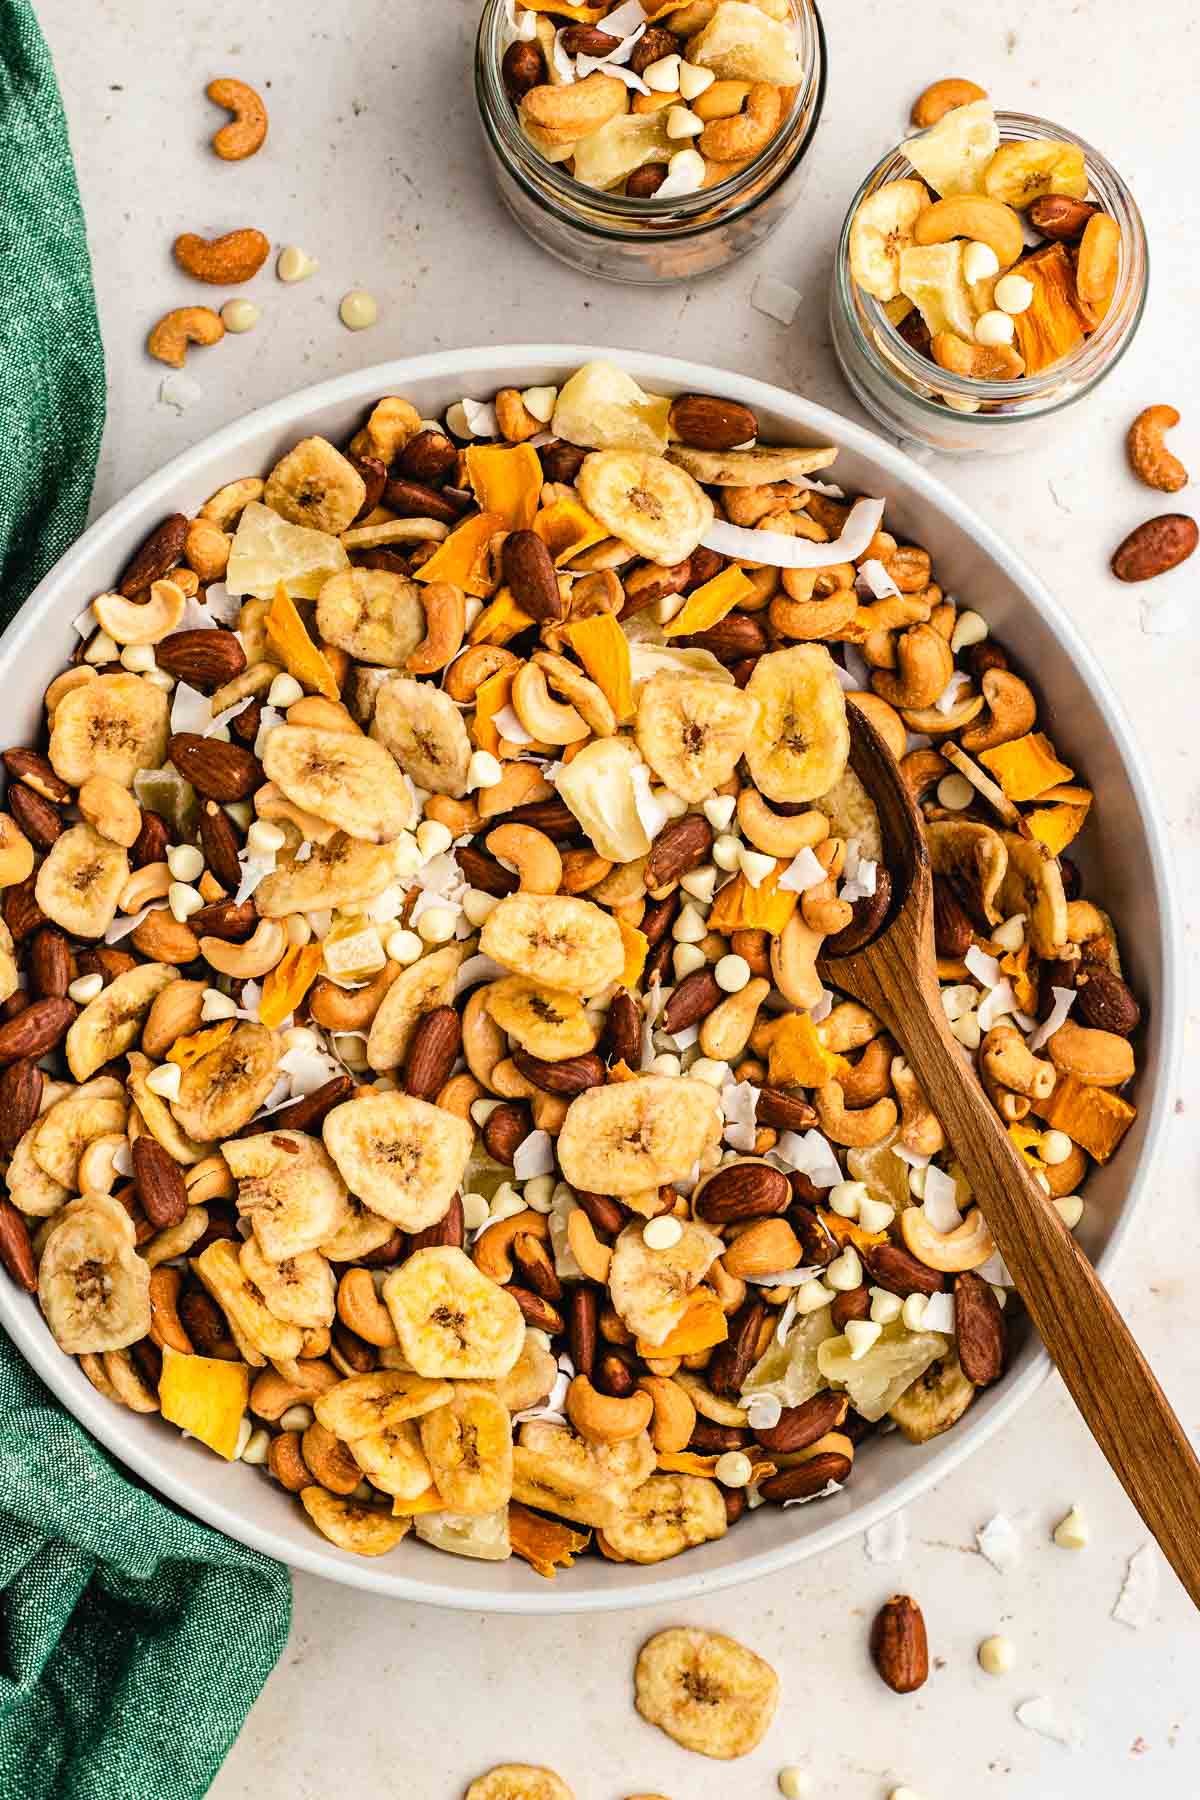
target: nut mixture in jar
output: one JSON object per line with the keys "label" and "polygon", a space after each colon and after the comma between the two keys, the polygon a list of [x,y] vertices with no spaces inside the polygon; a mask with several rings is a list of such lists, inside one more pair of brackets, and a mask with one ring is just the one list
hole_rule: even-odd
{"label": "nut mixture in jar", "polygon": [[502,81],[524,133],[547,161],[559,165],[585,188],[662,201],[700,191],[737,175],[769,147],[788,119],[795,93],[807,77],[794,34],[791,0],[699,0],[643,7],[642,0],[622,0],[614,6],[528,5],[510,0],[507,12],[510,38],[502,59]]}
{"label": "nut mixture in jar", "polygon": [[951,81],[935,84],[916,103],[913,121],[927,128],[899,146],[912,174],[883,182],[859,203],[849,230],[850,275],[861,290],[879,302],[887,320],[911,350],[957,377],[990,382],[1012,382],[1041,375],[1076,354],[1105,320],[1116,291],[1122,258],[1122,228],[1091,194],[1084,149],[1057,136],[1002,141],[990,102],[971,82]]}
{"label": "nut mixture in jar", "polygon": [[847,706],[860,707],[896,756],[928,823],[943,1005],[1000,1117],[1068,1226],[1079,1222],[1088,1167],[1112,1156],[1129,1124],[1139,1006],[1122,975],[1117,930],[1066,856],[1094,797],[1042,728],[1035,694],[977,612],[941,591],[927,550],[887,530],[883,498],[850,499],[822,482],[835,447],[760,445],[754,412],[721,396],[647,394],[621,369],[593,362],[556,388],[506,389],[427,420],[402,396],[383,397],[345,446],[306,436],[271,469],[228,483],[192,516],[170,515],[76,621],[79,646],[47,690],[40,742],[3,752],[0,1143],[7,1158],[0,1255],[59,1343],[110,1401],[165,1418],[222,1457],[262,1465],[336,1546],[375,1556],[414,1536],[453,1555],[524,1560],[547,1578],[584,1552],[649,1564],[721,1536],[750,1508],[810,1501],[843,1487],[871,1433],[891,1420],[917,1444],[949,1428],[1004,1369],[1010,1281],[929,1099],[871,1013],[823,986],[817,958],[867,940],[886,915],[891,890],[874,807],[848,765]]}

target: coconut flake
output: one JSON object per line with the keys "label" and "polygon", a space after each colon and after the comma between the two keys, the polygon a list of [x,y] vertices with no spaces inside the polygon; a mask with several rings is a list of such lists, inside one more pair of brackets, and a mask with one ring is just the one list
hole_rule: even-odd
{"label": "coconut flake", "polygon": [[792,325],[803,297],[798,289],[764,272],[758,277],[751,295],[751,303],[754,309],[784,325]]}
{"label": "coconut flake", "polygon": [[896,1144],[890,1146],[892,1154],[911,1168],[920,1169],[928,1168],[932,1160],[931,1154],[912,1151],[901,1145]]}
{"label": "coconut flake", "polygon": [[922,1331],[933,1331],[949,1336],[955,1333],[955,1320],[954,1299],[951,1293],[940,1292],[930,1296],[922,1316],[921,1325]]}
{"label": "coconut flake", "polygon": [[205,604],[210,614],[219,625],[228,628],[235,627],[240,616],[241,600],[229,594],[225,583],[210,583],[205,592]]}
{"label": "coconut flake", "polygon": [[838,1184],[844,1178],[828,1141],[815,1129],[810,1129],[802,1134],[795,1131],[784,1132],[778,1140],[773,1153],[786,1166],[805,1174],[816,1187],[828,1188]]}
{"label": "coconut flake", "polygon": [[792,1498],[784,1501],[783,1506],[784,1510],[796,1506],[802,1506],[825,1498],[842,1491],[842,1484],[831,1479],[822,1490],[812,1495]]}
{"label": "coconut flake", "polygon": [[223,710],[211,718],[207,727],[201,735],[208,737],[213,735],[220,731],[235,717],[243,710],[244,702],[239,702],[234,705]]}
{"label": "coconut flake", "polygon": [[1008,1288],[1016,1287],[1015,1281],[1002,1256],[997,1250],[975,1272],[992,1286]]}
{"label": "coconut flake", "polygon": [[[565,32],[570,27],[562,27],[555,34],[552,49],[552,61],[554,70],[560,85],[568,85],[574,83],[576,76],[574,63],[564,47],[562,40]],[[463,404],[465,409],[468,403],[464,399]]]}
{"label": "coconut flake", "polygon": [[885,503],[882,499],[864,498],[855,502],[844,524],[841,535],[831,543],[817,544],[807,540],[790,538],[778,532],[752,530],[715,520],[700,540],[704,546],[735,561],[748,560],[780,568],[819,569],[841,562],[855,562],[870,544],[882,521]]}
{"label": "coconut flake", "polygon": [[873,558],[865,561],[859,566],[856,586],[862,585],[877,600],[898,596],[899,590],[894,581],[880,560]]}
{"label": "coconut flake", "polygon": [[203,735],[214,725],[210,699],[180,678],[176,684],[172,697],[170,719],[172,733],[183,733]]}
{"label": "coconut flake", "polygon": [[943,1235],[950,1233],[959,1227],[963,1221],[957,1202],[957,1189],[955,1181],[941,1169],[931,1163],[926,1168],[923,1196],[924,1214],[933,1230]]}
{"label": "coconut flake", "polygon": [[272,706],[266,705],[261,709],[259,729],[255,738],[254,754],[261,759],[264,753],[268,736],[273,729],[284,722],[284,714]]}
{"label": "coconut flake", "polygon": [[1149,1622],[1157,1598],[1159,1578],[1159,1559],[1154,1545],[1146,1542],[1129,1560],[1125,1577],[1120,1593],[1111,1613],[1113,1619],[1135,1630],[1143,1629]]}
{"label": "coconut flake", "polygon": [[313,853],[314,846],[312,840],[305,839],[300,843],[295,852],[293,860],[298,863],[303,863],[310,859]]}
{"label": "coconut flake", "polygon": [[493,438],[499,436],[499,428],[494,405],[490,403],[482,403],[464,396],[460,403],[465,420],[471,435],[478,438]]}
{"label": "coconut flake", "polygon": [[515,1148],[513,1160],[513,1170],[515,1179],[522,1182],[553,1172],[555,1166],[553,1149],[549,1133],[544,1130],[533,1130]]}
{"label": "coconut flake", "polygon": [[73,628],[81,638],[88,639],[98,628],[99,622],[95,614],[93,606],[90,604],[72,620]]}
{"label": "coconut flake", "polygon": [[984,987],[990,989],[999,984],[1003,978],[999,961],[985,952],[977,945],[973,944],[967,951],[963,960],[966,968]]}
{"label": "coconut flake", "polygon": [[865,691],[870,689],[870,669],[857,647],[845,643],[842,648],[845,672],[853,678],[854,691]]}
{"label": "coconut flake", "polygon": [[877,886],[877,862],[863,857],[858,838],[851,838],[847,843],[844,867],[844,878],[838,896],[848,902],[874,896]]}
{"label": "coconut flake", "polygon": [[531,735],[525,728],[512,705],[506,705],[493,714],[493,722],[496,729],[502,737],[515,744],[526,744],[534,741]]}
{"label": "coconut flake", "polygon": [[133,915],[123,915],[115,918],[104,933],[104,941],[106,945],[111,945],[120,941],[138,927],[149,915],[153,908],[148,905]]}
{"label": "coconut flake", "polygon": [[276,870],[276,857],[274,852],[255,856],[244,852],[239,854],[238,860],[242,870],[242,875],[235,897],[235,905],[239,906],[251,897],[261,883],[267,876]]}
{"label": "coconut flake", "polygon": [[1060,1713],[1053,1702],[1047,1696],[1038,1696],[1015,1707],[1015,1716],[1020,1724],[1029,1730],[1068,1749],[1077,1750],[1082,1747],[1085,1735],[1081,1724],[1071,1716]]}
{"label": "coconut flake", "polygon": [[746,1275],[740,1278],[751,1285],[760,1285],[766,1287],[799,1287],[820,1276],[824,1271],[819,1267],[807,1267],[758,1275]]}
{"label": "coconut flake", "polygon": [[652,794],[650,783],[650,771],[644,763],[639,761],[631,767],[629,772],[637,815],[648,837],[653,841],[662,830],[671,816],[668,808]]}
{"label": "coconut flake", "polygon": [[1010,981],[1005,977],[986,992],[979,1004],[977,1014],[981,1031],[986,1034],[1001,1017],[1015,1012],[1016,1006],[1015,995]]}
{"label": "coconut flake", "polygon": [[288,1079],[291,1097],[298,1098],[308,1095],[323,1086],[340,1072],[340,1064],[325,1051],[296,1047],[285,1052],[279,1061],[278,1068]]}
{"label": "coconut flake", "polygon": [[892,1565],[902,1561],[906,1552],[908,1543],[908,1532],[906,1514],[901,1510],[871,1526],[864,1535],[864,1550],[869,1560],[876,1565]]}
{"label": "coconut flake", "polygon": [[1076,991],[1055,986],[1051,989],[1053,1001],[1052,1008],[1046,1019],[1034,1029],[1026,1042],[1031,1052],[1038,1052],[1066,1020],[1076,999]]}
{"label": "coconut flake", "polygon": [[185,373],[180,372],[167,375],[160,383],[158,393],[159,402],[182,414],[203,397],[204,390],[199,383]]}
{"label": "coconut flake", "polygon": [[811,848],[806,846],[798,853],[778,880],[777,888],[788,891],[802,893],[826,880],[828,875]]}
{"label": "coconut flake", "polygon": [[690,1048],[697,1043],[699,1036],[699,1024],[693,1024],[682,1029],[674,1034],[665,1034],[670,1040],[675,1050],[681,1052]]}
{"label": "coconut flake", "polygon": [[193,630],[216,629],[216,621],[205,606],[197,597],[186,594],[184,608],[178,630]]}
{"label": "coconut flake", "polygon": [[489,982],[503,978],[510,972],[504,967],[485,954],[479,953],[466,959],[459,967],[456,974],[455,998],[458,998],[470,988],[481,982]]}
{"label": "coconut flake", "polygon": [[957,702],[958,696],[962,688],[970,685],[970,677],[963,671],[957,669],[950,677],[941,693],[934,703],[936,711],[943,716],[949,716]]}
{"label": "coconut flake", "polygon": [[1021,1560],[1021,1548],[1019,1536],[1011,1521],[1006,1515],[999,1513],[976,1532],[976,1542],[979,1552],[999,1573],[1008,1574],[1019,1565]]}
{"label": "coconut flake", "polygon": [[505,0],[505,19],[513,40],[527,42],[533,41],[536,36],[536,13],[522,7],[519,17],[514,0]]}
{"label": "coconut flake", "polygon": [[757,1127],[756,1117],[759,1089],[748,1081],[726,1083],[719,1092],[725,1124],[724,1139],[733,1149],[747,1153],[753,1150]]}
{"label": "coconut flake", "polygon": [[819,1000],[815,1005],[809,1008],[809,1015],[813,1024],[818,1024],[824,1021],[832,1011],[836,998],[834,991],[822,987]]}

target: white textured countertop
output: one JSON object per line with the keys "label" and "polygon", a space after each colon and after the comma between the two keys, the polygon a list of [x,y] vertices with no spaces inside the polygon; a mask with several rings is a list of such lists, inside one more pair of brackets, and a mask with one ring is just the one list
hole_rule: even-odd
{"label": "white textured countertop", "polygon": [[[1196,756],[1196,564],[1170,578],[1193,624],[1170,638],[1142,632],[1136,595],[1107,579],[1106,555],[1129,527],[1158,508],[1124,470],[1122,431],[1141,405],[1168,400],[1188,410],[1178,449],[1200,473],[1196,308],[1200,227],[1191,133],[1200,32],[1184,0],[1135,9],[1118,0],[988,8],[834,0],[825,7],[833,74],[802,204],[757,257],[695,290],[636,291],[593,284],[544,257],[508,224],[482,159],[468,69],[477,0],[332,6],[311,0],[212,0],[192,10],[124,0],[42,0],[39,9],[60,73],[87,212],[109,365],[110,413],[95,502],[102,509],[158,464],[230,418],[298,386],[388,357],[484,341],[580,340],[674,351],[752,373],[853,413],[828,345],[826,295],[833,236],[861,172],[898,136],[913,94],[938,75],[968,73],[1005,106],[1045,112],[1103,147],[1130,181],[1147,218],[1153,273],[1150,307],[1138,341],[1081,423],[1040,455],[942,470],[1043,574],[1106,664],[1139,734],[1171,833],[1185,901],[1200,880],[1200,790]],[[220,1800],[457,1799],[470,1777],[502,1759],[549,1763],[587,1800],[658,1790],[672,1800],[771,1796],[778,1767],[796,1761],[812,1773],[816,1800],[880,1800],[902,1779],[930,1800],[1191,1800],[1200,1790],[1200,1723],[1193,1700],[1200,1627],[1168,1572],[1150,1623],[1138,1633],[1109,1619],[1128,1557],[1146,1536],[1054,1380],[1016,1423],[909,1514],[910,1549],[898,1568],[873,1567],[859,1540],[784,1577],[674,1609],[545,1622],[431,1613],[296,1576],[295,1627],[287,1650],[211,1792]],[[712,1625],[740,1636],[780,1670],[783,1703],[764,1746],[734,1766],[691,1756],[639,1720],[632,1707],[632,1662],[641,1639],[667,1622]],[[1200,1165],[1196,1085],[1185,1062],[1185,1084],[1143,1227],[1120,1270],[1115,1289],[1189,1428],[1200,1429],[1196,1206]],[[270,263],[248,290],[264,311],[258,331],[190,359],[203,395],[182,417],[156,403],[161,372],[141,351],[146,328],[168,307],[201,298],[171,264],[170,242],[181,229],[209,235],[245,224],[310,250],[322,270],[297,289],[277,284]],[[919,1695],[900,1701],[878,1684],[863,1648],[870,1615],[893,1588],[916,1594],[928,1618],[935,1673]],[[202,90],[216,74],[242,75],[264,93],[272,118],[267,150],[244,165],[221,165],[206,147],[217,119]],[[1002,1576],[973,1551],[975,1529],[1001,1509],[1025,1524],[1022,1566]],[[1014,1706],[1043,1694],[1082,1723],[1086,1743],[1073,1753],[1020,1727]],[[788,329],[750,308],[750,291],[763,270],[795,285],[805,299]],[[1019,1667],[1002,1681],[983,1676],[973,1657],[979,1639],[1001,1629],[1017,1642]],[[354,336],[337,322],[339,296],[361,284],[380,300],[379,326]],[[1082,1555],[1054,1549],[1049,1528],[1077,1500],[1089,1516],[1093,1541]]]}

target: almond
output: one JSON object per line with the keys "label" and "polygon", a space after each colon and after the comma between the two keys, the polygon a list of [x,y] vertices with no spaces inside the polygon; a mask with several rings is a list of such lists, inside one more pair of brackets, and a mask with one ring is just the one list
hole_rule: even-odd
{"label": "almond", "polygon": [[580,1189],[576,1191],[576,1198],[580,1206],[585,1212],[598,1235],[609,1240],[614,1239],[627,1223],[628,1214],[614,1198]]}
{"label": "almond", "polygon": [[578,822],[563,800],[557,798],[527,803],[491,820],[489,830],[503,823],[524,823],[542,832],[556,841],[577,836],[579,832]]}
{"label": "almond", "polygon": [[0,1073],[0,1151],[11,1155],[17,1143],[38,1116],[44,1084],[44,1073],[31,1058],[22,1057],[12,1063]]}
{"label": "almond", "polygon": [[240,841],[231,820],[214,801],[209,800],[201,807],[199,821],[200,843],[210,870],[215,878],[222,886],[235,892],[241,880],[241,867],[238,860]]}
{"label": "almond", "polygon": [[233,899],[227,898],[206,905],[190,917],[189,923],[196,934],[216,937],[229,942],[243,942],[251,936],[258,923],[258,917],[251,899],[238,904]]}
{"label": "almond", "polygon": [[52,804],[61,806],[71,803],[73,791],[54,771],[47,757],[38,752],[22,747],[16,747],[3,752],[2,759],[7,774],[15,781],[23,782]]}
{"label": "almond", "polygon": [[41,795],[23,782],[10,784],[7,794],[8,806],[13,818],[28,839],[40,850],[48,851],[64,829],[62,818],[54,806]]}
{"label": "almond", "polygon": [[627,989],[617,989],[610,1000],[602,1045],[606,1059],[610,1065],[623,1062],[631,1069],[636,1068],[640,1059],[641,1037],[641,1013],[637,1002]]}
{"label": "almond", "polygon": [[956,1277],[954,1288],[955,1328],[959,1360],[964,1373],[975,1386],[986,1386],[998,1379],[1003,1372],[1006,1352],[1006,1329],[1004,1317],[990,1285],[975,1272],[963,1272]]}
{"label": "almond", "polygon": [[158,666],[177,679],[197,688],[213,688],[223,685],[241,673],[246,667],[245,652],[237,636],[230,630],[206,628],[173,632],[154,646]]}
{"label": "almond", "polygon": [[852,1463],[850,1458],[836,1451],[826,1451],[763,1481],[759,1490],[764,1499],[777,1504],[796,1499],[811,1499],[822,1493],[831,1481],[843,1485],[852,1472]]}
{"label": "almond", "polygon": [[399,460],[399,465],[404,474],[413,480],[426,484],[434,484],[445,480],[456,467],[458,453],[452,441],[440,430],[428,429],[416,434],[404,447]]}
{"label": "almond", "polygon": [[747,658],[756,658],[766,652],[768,645],[767,633],[756,619],[745,613],[733,612],[703,632],[693,634],[678,641],[688,646],[706,649],[724,664],[733,664]]}
{"label": "almond", "polygon": [[916,1294],[930,1295],[944,1290],[945,1284],[944,1277],[921,1263],[906,1250],[896,1245],[888,1243],[867,1247],[861,1252],[869,1273],[876,1284],[903,1298]]}
{"label": "almond", "polygon": [[562,1332],[564,1328],[564,1321],[560,1313],[545,1299],[530,1289],[522,1287],[515,1283],[508,1283],[504,1291],[517,1302],[527,1326],[542,1330],[553,1336]]}
{"label": "almond", "polygon": [[[825,1267],[837,1257],[840,1248],[812,1205],[800,1202],[797,1193],[797,1185],[808,1180],[797,1171],[793,1171],[789,1177],[793,1203],[788,1212],[789,1220],[801,1243],[804,1266]],[[815,1189],[813,1195],[805,1198],[816,1200],[821,1196]]]}
{"label": "almond", "polygon": [[669,1034],[682,1032],[696,1024],[714,1010],[726,998],[710,968],[696,969],[684,978],[674,989],[661,1015],[660,1028]]}
{"label": "almond", "polygon": [[713,1226],[777,1216],[786,1212],[792,1200],[790,1184],[785,1173],[764,1162],[730,1163],[716,1172],[703,1185],[695,1197],[694,1208],[697,1217]]}
{"label": "almond", "polygon": [[[705,1372],[708,1384],[714,1394],[732,1399],[739,1397],[750,1370],[758,1359],[760,1336],[768,1311],[765,1301],[753,1298],[743,1304],[730,1321],[728,1339],[714,1351]],[[751,1226],[750,1231],[760,1230],[759,1226]],[[724,1263],[728,1271],[728,1252]],[[772,1227],[777,1221],[768,1221]]]}
{"label": "almond", "polygon": [[658,897],[675,885],[683,875],[704,862],[713,844],[713,830],[706,818],[700,813],[689,813],[668,823],[655,839],[645,866],[646,888]]}
{"label": "almond", "polygon": [[1111,560],[1112,573],[1122,582],[1133,583],[1151,579],[1178,566],[1192,555],[1200,538],[1200,531],[1195,520],[1188,515],[1168,513],[1149,519],[1129,533],[1115,551]]}
{"label": "almond", "polygon": [[843,1423],[849,1408],[847,1395],[824,1390],[799,1405],[784,1409],[776,1426],[756,1431],[756,1440],[770,1453],[785,1454],[795,1453],[806,1449]]}
{"label": "almond", "polygon": [[393,478],[386,482],[383,496],[385,505],[397,516],[432,519],[436,522],[452,526],[458,522],[460,510],[444,492],[411,479]]}
{"label": "almond", "polygon": [[538,621],[559,621],[564,615],[564,604],[559,591],[557,574],[547,546],[533,530],[519,530],[509,534],[504,543],[502,557],[503,575],[520,609]]}
{"label": "almond", "polygon": [[14,1282],[30,1294],[37,1291],[37,1278],[28,1226],[20,1212],[5,1198],[0,1198],[0,1260]]}
{"label": "almond", "polygon": [[143,809],[141,829],[129,853],[131,868],[136,869],[165,860],[165,853],[170,841],[169,833],[164,820],[157,814]]}
{"label": "almond", "polygon": [[189,521],[183,513],[176,513],[166,518],[145,541],[127,565],[119,581],[119,591],[125,598],[134,598],[150,588],[153,582],[165,577],[182,559]]}
{"label": "almond", "polygon": [[542,1090],[553,1094],[573,1096],[604,1082],[606,1073],[604,1062],[598,1054],[590,1053],[554,1061],[540,1059],[518,1047],[513,1054],[513,1061],[522,1074]]}
{"label": "almond", "polygon": [[514,1260],[520,1267],[525,1283],[544,1299],[556,1304],[562,1297],[562,1286],[551,1258],[541,1242],[530,1233],[519,1233],[514,1239],[512,1248]]}
{"label": "almond", "polygon": [[803,1130],[816,1125],[818,1116],[813,1106],[799,1096],[789,1094],[778,1088],[764,1087],[760,1089],[756,1112],[756,1122],[760,1126],[786,1130]]}
{"label": "almond", "polygon": [[723,1252],[723,1263],[728,1274],[735,1277],[761,1276],[783,1271],[799,1266],[801,1258],[801,1244],[787,1221],[781,1218],[765,1218],[749,1224]]}
{"label": "almond", "polygon": [[521,1103],[507,1102],[493,1109],[482,1128],[484,1146],[490,1156],[506,1166],[511,1166],[516,1148],[529,1133],[531,1127],[528,1111]]}
{"label": "almond", "polygon": [[43,997],[61,997],[66,995],[71,978],[71,956],[66,936],[55,927],[45,926],[34,935],[30,948],[29,975],[32,991]]}
{"label": "almond", "polygon": [[35,888],[37,876],[36,871],[24,881],[4,889],[2,908],[4,922],[16,943],[21,943],[35,931],[49,922],[35,899]]}
{"label": "almond", "polygon": [[[344,1075],[333,1078],[314,1091],[301,1097],[272,1115],[273,1126],[277,1129],[287,1129],[316,1134],[328,1112],[351,1097],[355,1086],[352,1076]],[[245,1135],[251,1135],[259,1130],[258,1121],[252,1121],[245,1129]]]}
{"label": "almond", "polygon": [[461,1196],[455,1195],[448,1211],[442,1220],[431,1226],[411,1235],[408,1241],[410,1254],[424,1248],[447,1247],[462,1248],[465,1240],[465,1228]]}
{"label": "almond", "polygon": [[347,457],[362,479],[364,486],[364,501],[352,523],[357,525],[370,515],[380,503],[387,483],[387,467],[379,458],[372,456],[359,456],[351,454]]}
{"label": "almond", "polygon": [[465,845],[456,851],[456,857],[462,874],[471,887],[502,899],[516,890],[520,882],[515,873],[502,867],[500,863],[472,845]]}
{"label": "almond", "polygon": [[891,877],[887,868],[881,863],[876,868],[876,883],[874,892],[852,902],[852,919],[842,930],[826,939],[822,954],[833,956],[846,956],[862,948],[874,938],[882,927],[890,909],[892,894]]}
{"label": "almond", "polygon": [[908,1694],[923,1686],[929,1675],[929,1657],[925,1624],[921,1610],[915,1601],[905,1595],[896,1595],[887,1601],[876,1617],[870,1634],[870,1651],[877,1670],[886,1685],[898,1694]]}
{"label": "almond", "polygon": [[180,1223],[188,1211],[186,1185],[182,1170],[163,1146],[147,1133],[143,1133],[132,1144],[133,1175],[137,1195],[144,1214],[154,1227],[160,1230]]}
{"label": "almond", "polygon": [[1055,241],[1074,241],[1080,237],[1091,218],[1103,209],[1096,203],[1082,200],[1063,195],[1046,194],[1034,200],[1027,214],[1029,221],[1042,236]]}
{"label": "almond", "polygon": [[168,740],[168,757],[182,777],[191,783],[201,796],[224,804],[247,797],[263,780],[261,765],[251,752],[230,742],[189,733],[173,733]]}
{"label": "almond", "polygon": [[78,1012],[78,1007],[67,997],[49,997],[34,1001],[15,1017],[0,1026],[0,1062],[7,1063],[23,1058],[40,1058],[59,1044]]}
{"label": "almond", "polygon": [[870,1310],[870,1296],[867,1286],[863,1284],[854,1289],[839,1292],[832,1303],[830,1312],[831,1322],[838,1332],[843,1332],[849,1322],[868,1320]]}
{"label": "almond", "polygon": [[1137,1000],[1122,978],[1103,965],[1089,966],[1079,981],[1077,1006],[1080,1014],[1089,1026],[1125,1037],[1130,1036],[1140,1025],[1141,1013]]}
{"label": "almond", "polygon": [[676,437],[691,448],[713,451],[729,450],[757,437],[758,427],[756,416],[749,408],[724,398],[706,395],[684,395],[675,400],[670,410],[669,425]]}
{"label": "almond", "polygon": [[413,1031],[404,1067],[404,1091],[418,1099],[431,1100],[446,1082],[458,1056],[462,1040],[461,1022],[458,1014],[452,1006],[440,1006],[420,1017]]}
{"label": "almond", "polygon": [[935,945],[938,956],[953,961],[960,960],[971,946],[974,936],[972,923],[949,881],[943,876],[933,875],[933,917]]}

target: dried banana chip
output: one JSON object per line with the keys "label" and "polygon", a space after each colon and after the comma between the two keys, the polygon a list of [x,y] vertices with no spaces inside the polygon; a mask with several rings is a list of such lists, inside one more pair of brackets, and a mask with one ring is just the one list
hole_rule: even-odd
{"label": "dried banana chip", "polygon": [[636,1703],[639,1713],[685,1748],[720,1760],[745,1756],[761,1742],[774,1717],[779,1697],[778,1677],[767,1662],[729,1636],[697,1629],[673,1628],[649,1638],[638,1656],[635,1674]]}

